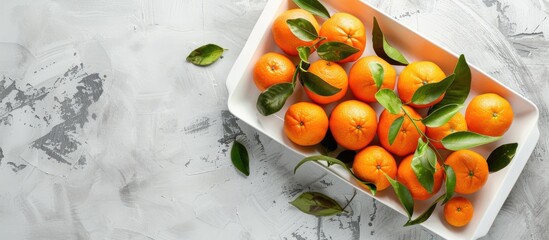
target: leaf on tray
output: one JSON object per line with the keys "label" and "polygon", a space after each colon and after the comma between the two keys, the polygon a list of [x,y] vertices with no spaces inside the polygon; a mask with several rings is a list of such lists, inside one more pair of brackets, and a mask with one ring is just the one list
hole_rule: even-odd
{"label": "leaf on tray", "polygon": [[326,19],[331,17],[327,9],[317,0],[293,0],[294,3],[299,7],[313,14],[321,17]]}
{"label": "leaf on tray", "polygon": [[439,201],[440,201],[443,199],[444,195],[442,195],[433,202],[431,204],[428,209],[415,219],[411,219],[403,226],[410,226],[422,223],[426,221],[432,214],[436,208],[437,205]]}
{"label": "leaf on tray", "polygon": [[446,149],[455,151],[465,149],[471,148],[482,145],[490,143],[501,139],[501,137],[494,137],[480,134],[468,131],[462,131],[458,132],[455,132],[443,138],[441,141],[442,144]]}
{"label": "leaf on tray", "polygon": [[318,34],[314,26],[307,20],[302,18],[299,18],[295,19],[288,19],[286,22],[289,28],[294,35],[301,40],[305,41],[307,42],[312,41],[318,38]]}
{"label": "leaf on tray", "polygon": [[456,181],[456,177],[455,172],[451,166],[447,165],[444,166],[445,174],[445,185],[446,191],[444,200],[442,204],[444,204],[451,199],[454,193],[455,189]]}
{"label": "leaf on tray", "polygon": [[383,83],[384,75],[384,70],[381,64],[380,64],[376,62],[371,62],[367,65],[369,65],[369,69],[371,73],[377,89],[379,90],[381,87]]}
{"label": "leaf on tray", "polygon": [[426,84],[417,89],[412,98],[412,103],[420,105],[423,104],[428,104],[434,101],[444,94],[445,92],[454,80],[455,76],[453,73],[441,81],[433,83]]}
{"label": "leaf on tray", "polygon": [[431,194],[433,190],[434,180],[434,174],[436,170],[436,161],[437,161],[435,153],[429,146],[428,142],[424,142],[421,137],[418,140],[418,145],[411,162],[411,166],[418,180],[423,187]]}
{"label": "leaf on tray", "polygon": [[445,106],[444,106],[433,111],[426,117],[422,120],[425,126],[430,127],[439,127],[447,123],[463,106],[464,105],[458,104],[449,104]]}
{"label": "leaf on tray", "polygon": [[410,64],[401,53],[395,48],[390,45],[384,35],[378,23],[376,18],[374,16],[374,21],[372,33],[372,37],[373,47],[376,54],[381,58],[393,65],[405,65]]}
{"label": "leaf on tray", "polygon": [[401,116],[394,120],[389,129],[389,133],[388,138],[390,146],[391,145],[393,144],[396,138],[396,137],[400,131],[402,125],[404,120],[404,116]]}
{"label": "leaf on tray", "polygon": [[493,151],[492,151],[487,160],[488,165],[490,173],[491,172],[496,172],[506,167],[511,161],[514,157],[518,146],[518,143],[510,143],[508,144],[504,144],[498,147]]}
{"label": "leaf on tray", "polygon": [[258,98],[256,106],[258,110],[262,115],[267,116],[277,112],[283,107],[288,97],[292,95],[294,88],[294,83],[280,83],[272,86],[267,89],[260,94]]}
{"label": "leaf on tray", "polygon": [[355,53],[359,52],[360,50],[344,43],[331,41],[333,42],[325,42],[318,47],[317,52],[318,56],[322,59],[328,61],[333,61],[333,62],[342,60],[350,56]]}
{"label": "leaf on tray", "polygon": [[385,176],[392,186],[395,193],[401,204],[405,209],[409,220],[411,219],[414,209],[414,201],[408,189],[401,183],[396,180],[392,179],[391,177],[386,174],[385,175]]}
{"label": "leaf on tray", "polygon": [[342,90],[333,86],[328,83],[321,78],[314,74],[310,72],[300,72],[300,79],[303,84],[306,88],[314,93],[315,93],[322,96],[332,96]]}
{"label": "leaf on tray", "polygon": [[297,49],[299,56],[302,62],[308,63],[308,59],[311,53],[311,48],[306,46],[298,46]]}
{"label": "leaf on tray", "polygon": [[393,90],[389,89],[380,89],[375,95],[376,100],[388,111],[392,114],[397,114],[401,112],[402,103],[400,99]]}
{"label": "leaf on tray", "polygon": [[438,109],[451,104],[463,104],[469,95],[471,83],[471,72],[469,67],[463,54],[459,58],[454,70],[455,79],[452,83],[448,88],[442,100],[438,103],[433,106],[429,111],[430,113]]}

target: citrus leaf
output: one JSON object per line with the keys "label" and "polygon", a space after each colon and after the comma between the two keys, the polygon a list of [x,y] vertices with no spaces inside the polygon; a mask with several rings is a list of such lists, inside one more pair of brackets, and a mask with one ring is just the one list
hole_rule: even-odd
{"label": "citrus leaf", "polygon": [[244,175],[249,176],[249,158],[248,153],[245,147],[239,142],[235,140],[231,149],[231,160],[233,164],[238,170],[244,174]]}
{"label": "citrus leaf", "polygon": [[286,22],[289,28],[294,35],[301,40],[305,41],[307,42],[312,41],[318,38],[318,34],[317,31],[313,25],[307,20],[302,18],[298,18],[296,19],[288,19]]}
{"label": "citrus leaf", "polygon": [[389,139],[389,144],[392,145],[396,138],[396,137],[400,131],[402,125],[404,120],[404,116],[399,116],[391,125],[389,130],[388,141]]}
{"label": "citrus leaf", "polygon": [[360,182],[365,185],[369,188],[373,195],[375,195],[377,191],[377,187],[373,183],[364,181],[360,179],[349,169],[345,163],[338,159],[327,156],[321,155],[316,155],[304,158],[298,163],[294,169],[294,174],[295,174],[298,168],[302,165],[307,162],[314,161],[316,162],[321,161],[325,161],[330,165],[336,164],[341,166],[347,170],[351,175],[354,179]]}
{"label": "citrus leaf", "polygon": [[317,0],[293,0],[293,1],[296,5],[302,9],[307,11],[313,14],[321,17],[326,19],[331,17],[330,16],[328,10]]}
{"label": "citrus leaf", "polygon": [[206,44],[194,50],[187,56],[186,61],[198,66],[206,66],[211,64],[218,60],[222,55],[224,51],[225,50],[221,47],[217,45],[213,44]]}
{"label": "citrus leaf", "polygon": [[444,204],[451,199],[454,193],[455,189],[456,181],[456,177],[455,172],[451,166],[447,165],[444,166],[445,174],[445,185],[446,191],[444,200],[442,204]]}
{"label": "citrus leaf", "polygon": [[340,160],[345,163],[347,167],[351,168],[355,157],[357,153],[355,152],[357,151],[349,150],[344,150],[338,154],[336,158]]}
{"label": "citrus leaf", "polygon": [[376,18],[374,16],[374,24],[372,32],[372,37],[373,47],[376,54],[381,58],[393,65],[408,65],[409,63],[401,53],[395,48],[390,45],[384,35],[378,23]]}
{"label": "citrus leaf", "polygon": [[415,219],[411,220],[411,219],[403,226],[410,226],[422,223],[426,221],[432,214],[436,208],[437,205],[440,200],[443,199],[444,195],[442,195],[433,202],[431,204],[428,209]]}
{"label": "citrus leaf", "polygon": [[323,149],[327,152],[331,152],[336,150],[338,146],[338,145],[330,130],[331,129],[328,129],[325,136],[321,142],[320,143]]}
{"label": "citrus leaf", "polygon": [[326,42],[320,45],[317,50],[317,53],[320,58],[327,61],[333,61],[333,62],[342,60],[350,56],[355,53],[359,52],[359,49],[356,48],[348,45],[344,43],[340,42],[330,41],[332,42]]}
{"label": "citrus leaf", "polygon": [[383,83],[384,75],[384,70],[381,64],[380,64],[376,62],[370,62],[368,65],[373,78],[377,89],[379,90],[381,87]]}
{"label": "citrus leaf", "polygon": [[506,167],[511,161],[514,157],[518,146],[518,143],[511,143],[509,144],[505,144],[498,147],[495,150],[491,152],[487,160],[488,165],[490,173],[491,172],[496,172]]}
{"label": "citrus leaf", "polygon": [[414,154],[411,162],[411,166],[418,180],[423,187],[430,193],[433,191],[434,179],[434,174],[436,170],[436,163],[437,159],[434,151],[429,147],[428,142],[424,142],[421,137],[418,140],[418,145]]}
{"label": "citrus leaf", "polygon": [[405,209],[407,213],[409,221],[411,218],[413,213],[414,205],[414,201],[408,189],[401,183],[393,179],[389,176],[386,173],[385,176],[392,186],[394,191],[402,205]]}
{"label": "citrus leaf", "polygon": [[434,101],[444,94],[445,92],[454,80],[456,75],[452,74],[439,82],[426,84],[417,89],[412,98],[412,103],[417,104],[428,104]]}
{"label": "citrus leaf", "polygon": [[288,97],[292,95],[294,88],[294,84],[290,83],[280,83],[273,85],[261,93],[258,98],[256,106],[258,110],[262,115],[267,116],[274,113],[278,112],[284,105]]}
{"label": "citrus leaf", "polygon": [[430,112],[443,107],[449,104],[463,104],[469,95],[469,91],[471,90],[471,70],[468,65],[464,55],[460,55],[454,71],[455,78],[451,86],[446,89],[446,93],[440,102],[434,105],[429,111]]}
{"label": "citrus leaf", "polygon": [[301,72],[300,75],[300,81],[301,79],[303,85],[309,90],[316,94],[323,96],[332,96],[342,90],[333,86],[328,83],[321,78],[314,74],[310,72]]}
{"label": "citrus leaf", "polygon": [[311,53],[311,48],[306,46],[298,46],[297,49],[299,56],[302,62],[304,62],[308,63],[308,59]]}
{"label": "citrus leaf", "polygon": [[376,92],[375,97],[378,102],[388,111],[392,114],[399,114],[401,110],[402,104],[400,98],[396,95],[394,91],[390,89],[380,89],[380,90]]}
{"label": "citrus leaf", "polygon": [[468,131],[461,131],[459,132],[455,132],[443,138],[441,141],[442,144],[446,149],[455,151],[459,150],[466,149],[482,145],[496,141],[502,137],[494,137],[480,134]]}
{"label": "citrus leaf", "polygon": [[294,71],[294,73],[292,79],[292,88],[295,88],[296,81],[297,81],[301,66],[301,64],[304,62],[300,62],[299,67],[298,65]]}
{"label": "citrus leaf", "polygon": [[430,127],[439,127],[447,123],[463,106],[464,105],[458,104],[450,104],[439,108],[432,112],[426,117],[422,120],[425,126]]}
{"label": "citrus leaf", "polygon": [[306,192],[303,193],[290,203],[301,211],[308,214],[316,216],[329,216],[337,214],[343,212],[343,208],[336,201],[329,197],[321,193],[317,192]]}

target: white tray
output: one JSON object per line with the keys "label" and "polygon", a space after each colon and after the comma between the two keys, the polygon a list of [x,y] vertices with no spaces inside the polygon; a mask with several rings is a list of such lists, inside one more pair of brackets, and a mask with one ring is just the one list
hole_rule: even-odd
{"label": "white tray", "polygon": [[[494,148],[504,143],[517,142],[519,145],[514,159],[506,168],[490,175],[486,184],[480,191],[466,197],[473,202],[475,210],[474,217],[468,225],[462,228],[454,228],[447,224],[441,215],[442,207],[438,207],[429,220],[421,224],[433,232],[447,239],[474,239],[484,236],[489,230],[497,214],[519,176],[535,146],[539,136],[537,124],[539,113],[537,107],[531,102],[470,64],[472,75],[472,83],[470,96],[465,103],[468,103],[471,97],[486,92],[495,92],[509,100],[515,112],[515,118],[511,127],[500,141],[473,149],[486,157]],[[274,19],[285,10],[296,7],[290,0],[270,0],[259,18],[246,43],[229,74],[226,82],[229,94],[228,105],[230,112],[254,128],[292,150],[304,156],[319,154],[315,147],[306,148],[298,146],[289,141],[283,132],[283,116],[288,106],[298,101],[309,101],[298,87],[283,109],[277,113],[267,117],[260,115],[256,109],[256,101],[259,94],[252,80],[252,67],[260,56],[269,51],[281,52],[272,39],[271,26]],[[410,61],[427,60],[435,62],[448,74],[452,72],[457,60],[457,55],[433,43],[433,42],[404,26],[367,3],[356,0],[325,0],[321,2],[329,9],[331,14],[338,12],[348,12],[362,20],[367,30],[367,44],[364,56],[376,54],[372,51],[371,32],[373,17],[376,17],[385,35],[393,46],[399,49]],[[373,197],[382,203],[405,215],[407,215],[390,188],[373,196],[354,181],[347,172],[337,166],[327,167],[321,164],[317,165],[340,178],[363,193]],[[416,201],[415,216],[422,212],[434,198],[427,201]],[[379,115],[381,107],[377,104],[371,104]],[[326,107],[327,111],[331,110],[333,104]],[[348,70],[352,63],[343,66]],[[398,73],[403,67],[397,67]],[[312,59],[317,54],[312,54]],[[296,164],[301,159],[296,159]]]}

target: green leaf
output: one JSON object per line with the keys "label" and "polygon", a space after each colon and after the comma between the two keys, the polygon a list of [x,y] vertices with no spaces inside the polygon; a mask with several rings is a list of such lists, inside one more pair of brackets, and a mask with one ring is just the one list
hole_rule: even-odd
{"label": "green leaf", "polygon": [[318,34],[317,31],[313,25],[307,20],[302,18],[298,18],[296,19],[288,19],[286,22],[289,28],[294,35],[301,40],[305,41],[307,42],[312,41],[318,38]]}
{"label": "green leaf", "polygon": [[303,64],[303,62],[301,61],[294,71],[294,73],[292,79],[292,88],[295,89],[295,85],[298,78],[300,72],[301,64]]}
{"label": "green leaf", "polygon": [[422,120],[425,126],[430,127],[439,127],[447,123],[463,106],[464,105],[458,104],[450,104],[439,108],[432,112],[426,117]]}
{"label": "green leaf", "polygon": [[436,208],[437,205],[440,200],[443,199],[444,195],[442,195],[433,202],[431,204],[428,209],[415,219],[414,220],[410,220],[403,226],[410,226],[422,223],[426,221],[432,214]]}
{"label": "green leaf", "polygon": [[509,144],[504,144],[498,147],[493,151],[492,151],[487,160],[488,165],[490,173],[491,172],[496,172],[506,167],[511,161],[514,157],[518,146],[518,143],[511,143]]}
{"label": "green leaf", "polygon": [[348,168],[351,168],[354,161],[354,159],[357,153],[355,152],[357,151],[349,150],[344,150],[338,154],[336,158],[340,160],[345,163]]}
{"label": "green leaf", "polygon": [[455,172],[451,166],[447,165],[444,166],[445,174],[445,185],[446,191],[444,200],[442,204],[444,204],[451,199],[454,193],[455,189],[456,181],[456,177]]}
{"label": "green leaf", "polygon": [[296,5],[302,9],[307,11],[313,14],[321,17],[326,19],[331,17],[327,9],[317,0],[293,0],[293,1]]}
{"label": "green leaf", "polygon": [[434,151],[429,147],[428,142],[424,142],[421,137],[418,140],[418,145],[414,154],[411,162],[411,166],[417,178],[422,186],[430,193],[432,193],[434,184],[434,174],[436,170],[436,163],[437,159]]}
{"label": "green leaf", "polygon": [[402,125],[404,120],[404,116],[399,116],[391,125],[389,130],[388,141],[389,139],[389,144],[392,145],[396,138],[396,137],[400,131]]}
{"label": "green leaf", "polygon": [[360,50],[354,47],[348,45],[344,43],[340,42],[330,41],[332,42],[326,42],[320,45],[317,50],[317,53],[320,58],[327,61],[332,61],[334,62],[342,60],[350,56],[355,53],[359,52]]}
{"label": "green leaf", "polygon": [[333,86],[328,83],[321,78],[314,74],[310,72],[301,72],[300,75],[300,79],[305,87],[312,92],[322,96],[332,96],[342,90]]}
{"label": "green leaf", "polygon": [[222,55],[224,51],[225,50],[221,47],[217,45],[213,44],[206,44],[194,50],[187,56],[186,61],[198,66],[206,66],[211,64],[218,60]]}
{"label": "green leaf", "polygon": [[298,46],[297,49],[299,56],[302,62],[310,63],[308,61],[308,59],[311,53],[311,48],[306,46]]}
{"label": "green leaf", "polygon": [[397,181],[392,179],[391,177],[386,174],[385,175],[385,176],[392,186],[394,191],[402,205],[405,209],[407,213],[408,217],[408,219],[411,219],[413,213],[414,205],[414,201],[408,189],[401,183]]}
{"label": "green leaf", "polygon": [[232,147],[231,152],[231,160],[233,164],[238,170],[244,174],[244,175],[249,176],[249,158],[248,153],[245,147],[239,142],[235,140]]}
{"label": "green leaf", "polygon": [[326,152],[331,152],[336,150],[338,146],[338,145],[331,132],[330,129],[328,129],[325,136],[321,142],[320,143],[323,148]]}
{"label": "green leaf", "polygon": [[336,201],[329,197],[321,193],[317,192],[306,192],[303,193],[290,203],[301,211],[308,214],[316,216],[329,216],[337,214],[343,212],[344,210]]}
{"label": "green leaf", "polygon": [[328,156],[320,155],[314,155],[316,156],[312,156],[304,158],[298,163],[294,169],[294,174],[295,174],[298,168],[302,165],[307,162],[314,161],[316,162],[321,161],[325,161],[329,164],[327,165],[332,165],[334,164],[339,165],[346,169],[351,175],[354,179],[360,182],[365,185],[369,188],[373,195],[375,195],[377,191],[375,184],[361,180],[347,167],[346,163],[345,163],[340,160]]}
{"label": "green leaf", "polygon": [[451,104],[463,104],[469,95],[471,83],[471,72],[464,55],[460,55],[458,61],[454,70],[455,78],[451,85],[446,91],[445,95],[442,100],[431,108],[429,112],[431,112],[444,106]]}
{"label": "green leaf", "polygon": [[258,110],[262,115],[267,116],[274,113],[278,112],[284,105],[288,97],[292,95],[294,88],[294,84],[290,83],[280,83],[273,85],[261,93],[258,98],[256,106]]}
{"label": "green leaf", "polygon": [[376,62],[370,62],[368,65],[376,86],[378,90],[380,89],[383,83],[384,75],[384,70],[381,64],[380,64]]}
{"label": "green leaf", "polygon": [[378,23],[376,18],[374,16],[374,24],[372,32],[372,37],[373,47],[376,54],[381,58],[393,65],[405,65],[410,64],[401,53],[395,48],[390,45],[384,35]]}
{"label": "green leaf", "polygon": [[452,74],[439,82],[426,84],[417,89],[412,98],[412,103],[421,105],[422,104],[428,104],[434,101],[444,94],[445,92],[454,80],[456,75]]}
{"label": "green leaf", "polygon": [[401,110],[402,104],[400,98],[396,95],[394,91],[390,89],[380,89],[380,90],[376,92],[375,97],[378,102],[388,111],[392,114],[399,114]]}
{"label": "green leaf", "polygon": [[496,137],[488,136],[468,131],[461,131],[459,132],[455,132],[447,136],[441,140],[442,144],[446,149],[455,151],[465,149],[471,148],[493,142],[498,140],[502,137]]}

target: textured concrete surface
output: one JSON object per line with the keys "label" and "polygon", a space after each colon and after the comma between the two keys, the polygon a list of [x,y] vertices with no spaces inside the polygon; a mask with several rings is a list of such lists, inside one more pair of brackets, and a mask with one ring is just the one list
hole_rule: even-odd
{"label": "textured concrete surface", "polygon": [[[317,218],[303,214],[287,204],[302,192],[312,190],[327,193],[342,202],[354,193],[350,187],[336,178],[311,167],[302,169],[300,174],[293,175],[292,170],[299,157],[235,118],[227,110],[226,76],[265,5],[266,0],[187,0],[37,1],[1,0],[0,12],[0,239],[371,239],[435,239],[439,237],[420,226],[403,228],[404,217],[369,197],[359,194],[351,204],[351,213],[331,217]],[[549,192],[547,123],[549,119],[549,2],[545,0],[463,0],[459,2],[430,0],[368,0],[373,4],[403,23],[455,52],[462,52],[474,64],[533,101],[540,109],[540,141],[485,239],[549,239]],[[222,60],[207,68],[199,68],[185,62],[185,56],[193,49],[206,43],[216,43],[228,49]],[[250,149],[252,174],[246,179],[232,168],[228,154],[231,143],[236,137]]]}

